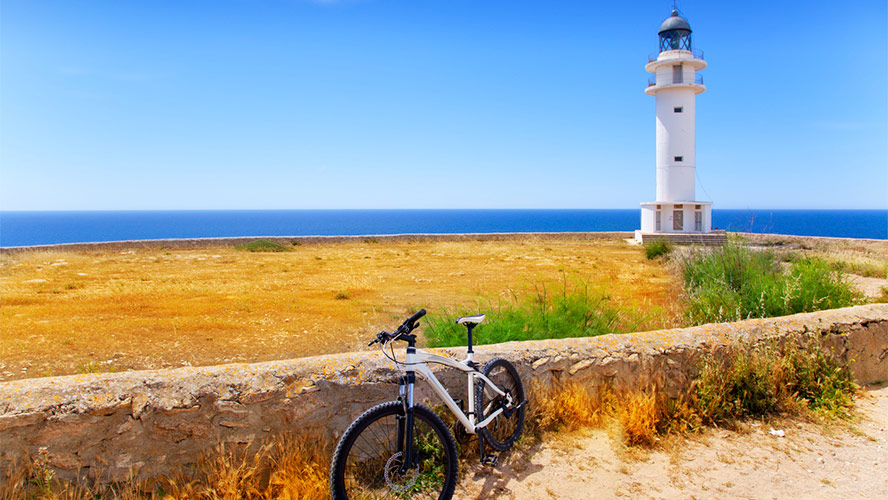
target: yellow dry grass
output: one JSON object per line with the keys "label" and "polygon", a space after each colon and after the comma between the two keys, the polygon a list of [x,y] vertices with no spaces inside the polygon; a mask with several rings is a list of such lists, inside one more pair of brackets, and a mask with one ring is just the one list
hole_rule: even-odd
{"label": "yellow dry grass", "polygon": [[111,498],[125,500],[237,500],[245,499],[264,500],[311,500],[329,498],[328,474],[332,446],[316,432],[311,431],[301,435],[282,435],[270,439],[256,449],[219,446],[209,451],[186,474],[143,481],[134,479],[108,484],[94,483],[88,480],[73,481],[59,480],[42,455],[17,466],[8,477],[0,477],[0,500],[17,500],[27,498],[46,500],[85,500],[99,498]]}
{"label": "yellow dry grass", "polygon": [[294,246],[291,253],[250,253],[227,247],[184,249],[141,249],[105,251],[40,251],[6,254],[0,260],[0,380],[81,373],[273,360],[363,349],[377,331],[395,326],[406,314],[424,306],[432,314],[446,307],[474,304],[480,299],[496,301],[535,283],[560,283],[566,273],[606,289],[615,304],[636,308],[649,316],[644,328],[676,326],[681,310],[679,281],[660,264],[646,259],[641,250],[620,240],[537,237],[529,236],[498,241],[357,241]]}
{"label": "yellow dry grass", "polygon": [[617,431],[620,439],[629,445],[651,446],[656,442],[661,430],[678,431],[683,429],[665,426],[660,430],[657,425],[666,420],[670,421],[675,415],[667,409],[668,401],[656,387],[650,387],[644,390],[630,390],[617,393],[608,387],[597,387],[583,382],[568,382],[562,385],[548,386],[532,383],[530,391],[532,401],[526,421],[530,432],[536,434],[549,432],[574,431],[587,428],[612,427]]}

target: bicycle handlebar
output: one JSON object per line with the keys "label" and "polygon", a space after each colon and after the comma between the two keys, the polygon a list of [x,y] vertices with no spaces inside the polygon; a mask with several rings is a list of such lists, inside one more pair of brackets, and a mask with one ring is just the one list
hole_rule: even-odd
{"label": "bicycle handlebar", "polygon": [[420,310],[405,320],[394,333],[383,331],[377,334],[377,338],[369,343],[368,346],[371,346],[376,343],[385,343],[391,340],[397,339],[403,335],[408,334],[418,326],[417,321],[428,313],[424,309],[420,309]]}

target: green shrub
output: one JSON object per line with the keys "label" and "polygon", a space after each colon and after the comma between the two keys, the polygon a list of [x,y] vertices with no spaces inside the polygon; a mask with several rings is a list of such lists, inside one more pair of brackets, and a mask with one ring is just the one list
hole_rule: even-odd
{"label": "green shrub", "polygon": [[807,352],[799,349],[788,350],[784,358],[784,363],[787,372],[790,376],[787,382],[787,389],[793,396],[806,403],[810,409],[820,411],[835,416],[843,415],[852,404],[852,397],[857,389],[850,371],[847,366],[840,364],[821,347]]}
{"label": "green shrub", "polygon": [[234,247],[238,250],[254,252],[285,252],[292,251],[292,249],[282,244],[272,241],[264,239],[259,239]]}
{"label": "green shrub", "polygon": [[424,333],[427,345],[432,347],[463,346],[467,343],[466,328],[454,322],[459,317],[485,312],[488,320],[473,331],[473,344],[491,344],[511,341],[594,336],[619,331],[631,331],[640,319],[610,303],[610,296],[600,291],[590,290],[588,283],[580,281],[571,288],[565,279],[559,293],[551,293],[545,284],[533,284],[531,293],[523,297],[513,293],[512,300],[494,305],[488,303],[485,308],[480,302],[476,309],[462,309],[429,316]]}
{"label": "green shrub", "polygon": [[644,249],[647,259],[651,260],[661,256],[668,255],[672,249],[672,243],[665,240],[658,240],[644,244]]}
{"label": "green shrub", "polygon": [[682,273],[689,302],[688,315],[691,322],[697,324],[709,322],[735,321],[755,317],[761,318],[849,306],[862,302],[862,296],[828,263],[818,259],[798,256],[791,258],[787,270],[783,268],[777,255],[770,250],[754,251],[744,246],[730,243],[724,247],[686,257],[681,263]]}
{"label": "green shrub", "polygon": [[715,424],[734,418],[762,416],[775,410],[778,402],[772,360],[764,353],[757,351],[748,352],[742,351],[734,357],[725,360],[712,355],[704,359],[699,376],[695,382],[692,400],[702,423],[708,425]]}
{"label": "green shrub", "polygon": [[718,424],[741,418],[760,417],[782,411],[795,412],[800,405],[810,410],[834,417],[846,417],[852,404],[852,399],[857,390],[848,367],[834,358],[820,345],[811,345],[806,348],[790,345],[781,350],[774,346],[744,347],[734,355],[724,356],[711,355],[704,357],[689,396],[689,408],[701,424],[708,425]]}

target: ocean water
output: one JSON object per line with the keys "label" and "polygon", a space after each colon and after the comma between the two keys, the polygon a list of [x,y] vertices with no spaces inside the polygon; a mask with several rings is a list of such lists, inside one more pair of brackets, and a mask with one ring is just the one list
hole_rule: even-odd
{"label": "ocean water", "polygon": [[[45,212],[0,211],[0,247],[67,243],[154,239],[256,236],[370,235],[421,233],[585,232],[590,231],[633,231],[641,225],[639,209],[533,210],[225,210],[203,211],[89,211]],[[725,210],[713,209],[713,227],[735,231],[818,236],[888,239],[888,210]]]}

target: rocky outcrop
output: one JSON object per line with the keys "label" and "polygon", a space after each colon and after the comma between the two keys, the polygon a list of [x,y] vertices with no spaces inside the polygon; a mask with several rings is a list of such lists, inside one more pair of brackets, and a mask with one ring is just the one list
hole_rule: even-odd
{"label": "rocky outcrop", "polygon": [[[336,438],[356,415],[376,403],[395,398],[398,367],[375,351],[260,363],[45,378],[0,383],[0,475],[15,463],[45,447],[48,459],[61,478],[88,477],[110,480],[134,476],[148,478],[182,471],[219,442],[256,445],[269,436],[286,431],[313,428]],[[656,382],[675,394],[693,378],[700,355],[745,343],[819,341],[831,348],[837,357],[848,362],[859,383],[888,380],[888,305],[879,304],[777,318],[708,325],[690,328],[588,338],[521,342],[476,347],[476,359],[483,361],[500,355],[516,363],[526,383],[559,384],[572,379],[595,385],[608,384],[618,389],[636,387]],[[458,395],[465,391],[462,375],[446,369],[438,372],[438,377]],[[437,349],[437,353],[461,359],[465,349]],[[437,399],[421,382],[418,398]]]}

